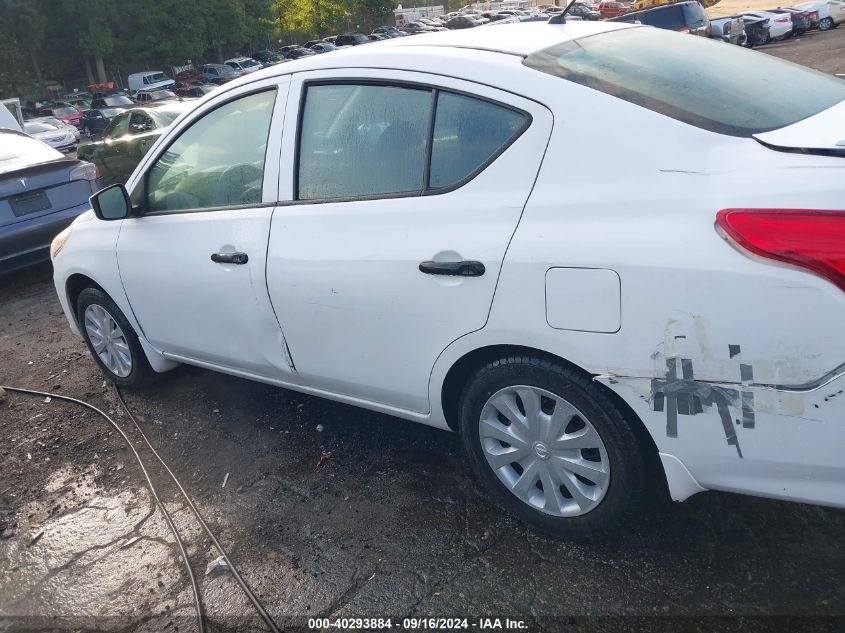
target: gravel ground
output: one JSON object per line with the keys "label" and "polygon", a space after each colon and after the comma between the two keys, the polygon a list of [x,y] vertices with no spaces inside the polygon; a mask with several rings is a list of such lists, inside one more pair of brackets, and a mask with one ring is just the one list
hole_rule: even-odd
{"label": "gravel ground", "polygon": [[[703,493],[682,504],[654,504],[609,542],[575,544],[539,537],[489,503],[469,473],[456,435],[319,399],[194,368],[182,367],[163,376],[154,386],[125,394],[145,433],[184,484],[245,579],[281,626],[306,628],[308,617],[393,617],[394,628],[405,617],[496,617],[524,621],[527,630],[666,631],[841,631],[845,625],[845,512],[719,493]],[[103,419],[74,405],[8,393],[0,408],[0,630],[186,631],[195,629],[192,598],[184,565],[127,444]],[[0,279],[0,383],[80,397],[113,415],[134,443],[140,441],[83,344],[69,332],[53,290],[49,265]],[[147,449],[139,449],[162,499],[183,536],[213,632],[265,630],[228,572],[206,575],[206,565],[219,556]],[[844,61],[825,51],[843,50],[845,29],[768,47],[771,53],[799,61],[815,45],[815,65],[834,72]]]}

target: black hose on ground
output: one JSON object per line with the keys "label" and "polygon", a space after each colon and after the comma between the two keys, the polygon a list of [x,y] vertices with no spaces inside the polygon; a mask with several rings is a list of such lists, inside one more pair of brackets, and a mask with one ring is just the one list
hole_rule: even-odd
{"label": "black hose on ground", "polygon": [[264,607],[245,582],[228,556],[225,550],[208,526],[191,499],[175,475],[153,447],[131,412],[119,388],[115,387],[119,399],[125,411],[148,447],[170,476],[178,488],[197,519],[227,564],[232,574],[239,585],[269,629],[274,633],[280,633],[280,630]]}
{"label": "black hose on ground", "polygon": [[[6,386],[0,386],[3,390],[65,401],[77,404],[92,410],[107,420],[123,438],[133,453],[142,471],[154,500],[161,511],[178,545],[191,585],[196,609],[198,630],[202,633],[207,632],[203,608],[199,593],[198,586],[192,570],[184,544],[169,513],[160,499],[143,462],[135,447],[124,431],[113,419],[100,409],[86,402],[69,396],[21,388]],[[121,396],[121,402],[126,406]]]}

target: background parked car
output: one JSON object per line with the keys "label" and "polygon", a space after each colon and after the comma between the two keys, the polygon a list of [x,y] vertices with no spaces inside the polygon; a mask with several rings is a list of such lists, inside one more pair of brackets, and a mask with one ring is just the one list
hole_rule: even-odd
{"label": "background parked car", "polygon": [[175,75],[174,77],[175,85],[189,83],[195,81],[203,81],[203,76],[201,70],[197,68],[189,68]]}
{"label": "background parked car", "polygon": [[242,75],[242,71],[236,71],[230,66],[223,64],[206,64],[201,67],[201,72],[203,79],[207,82],[220,85],[238,77]]}
{"label": "background parked car", "polygon": [[447,21],[446,26],[449,29],[459,29],[472,28],[480,25],[472,16],[464,15],[460,15],[452,18]]}
{"label": "background parked car", "polygon": [[404,25],[403,30],[409,34],[412,35],[423,33],[435,32],[435,29],[428,25],[418,21],[414,21],[408,23]]}
{"label": "background parked car", "polygon": [[308,48],[302,47],[296,47],[286,51],[285,56],[288,59],[298,59],[300,58],[314,55],[316,52]]}
{"label": "background parked car", "polygon": [[782,9],[778,8],[766,10],[767,13],[782,15],[790,18],[792,25],[792,31],[791,36],[803,34],[812,28],[811,21],[811,16],[812,12],[789,8]]}
{"label": "background parked car", "polygon": [[218,88],[219,86],[215,84],[200,82],[191,82],[193,83],[181,84],[177,84],[174,90],[178,97],[189,98],[200,98]]}
{"label": "background parked car", "polygon": [[350,33],[336,36],[333,42],[335,46],[339,47],[344,46],[352,46],[366,44],[370,42],[366,35],[359,33]]}
{"label": "background parked car", "polygon": [[626,3],[614,1],[604,1],[599,3],[597,11],[598,10],[602,18],[612,18],[620,15],[630,10],[630,5]]}
{"label": "background parked car", "polygon": [[282,62],[285,59],[281,56],[268,50],[263,50],[252,54],[251,58],[265,66],[274,65]]}
{"label": "background parked car", "polygon": [[710,22],[702,5],[696,1],[688,1],[669,5],[664,5],[642,10],[629,12],[611,19],[610,21],[633,22],[638,22],[659,28],[681,32],[686,32],[697,36],[711,37],[711,27]]}
{"label": "background parked car", "polygon": [[124,94],[113,94],[96,97],[92,100],[92,108],[97,109],[120,108],[133,107],[135,104],[133,100]]}
{"label": "background parked car", "polygon": [[151,108],[135,108],[122,113],[113,119],[103,132],[101,141],[80,146],[77,153],[78,158],[94,163],[99,170],[102,186],[120,183],[125,183],[138,163],[161,134],[179,115],[191,107],[191,103],[178,101]]}
{"label": "background parked car", "polygon": [[834,28],[845,21],[845,3],[832,0],[821,0],[819,1],[802,3],[794,5],[794,8],[806,11],[817,11],[819,18],[819,29],[824,31]]}
{"label": "background parked car", "polygon": [[743,16],[744,28],[746,35],[746,40],[744,45],[750,48],[766,44],[770,41],[769,29],[768,26],[769,20],[766,18],[755,18],[751,16]]}
{"label": "background parked car", "polygon": [[746,35],[744,29],[744,22],[741,15],[714,18],[710,21],[711,27],[711,37],[714,39],[719,39],[727,43],[738,45],[743,45],[746,39]]}
{"label": "background parked car", "polygon": [[52,106],[41,108],[38,113],[38,116],[45,117],[45,116],[57,118],[77,127],[80,127],[81,123],[82,114],[76,107],[65,104],[56,104]]}
{"label": "background parked car", "polygon": [[408,34],[394,26],[380,26],[373,29],[373,33],[383,33],[393,38],[398,37],[402,37]]}
{"label": "background parked car", "polygon": [[336,46],[327,42],[317,42],[312,45],[308,48],[318,54],[323,53],[330,52],[336,50]]}
{"label": "background parked car", "polygon": [[77,147],[78,140],[74,134],[68,130],[64,129],[59,129],[55,126],[45,122],[33,121],[24,121],[24,132],[55,149],[61,151],[72,151]]}
{"label": "background parked car", "polygon": [[[591,8],[585,4],[577,2],[570,8],[567,17],[570,15],[580,17],[584,20],[599,20],[602,16],[599,11]],[[553,12],[558,14],[559,12]]]}
{"label": "background parked car", "polygon": [[99,137],[109,124],[112,119],[119,114],[126,110],[122,108],[105,108],[101,109],[93,109],[84,113],[82,121],[82,129],[84,134],[90,138],[95,139]]}
{"label": "background parked car", "polygon": [[49,259],[50,241],[77,216],[89,208],[88,198],[97,190],[95,166],[80,161],[69,159],[56,150],[23,133],[7,129],[0,129],[0,205],[0,275]]}
{"label": "background parked car", "polygon": [[140,91],[135,95],[135,99],[138,104],[150,104],[158,102],[176,99],[178,98],[176,94],[173,91],[164,89],[157,89],[155,90],[146,90]]}
{"label": "background parked car", "polygon": [[150,90],[158,88],[165,88],[174,84],[174,80],[169,77],[164,73],[160,71],[146,71],[135,73],[128,75],[128,88],[132,93],[142,90]]}
{"label": "background parked car", "polygon": [[233,58],[225,61],[224,64],[235,70],[245,74],[259,70],[263,67],[261,63],[251,58],[245,57],[239,57],[237,58]]}
{"label": "background parked car", "polygon": [[792,36],[792,20],[790,15],[786,14],[777,14],[764,11],[748,11],[743,14],[751,17],[768,19],[768,27],[771,40],[782,40]]}
{"label": "background parked car", "polygon": [[[80,139],[81,135],[80,129],[73,125],[54,117],[41,117],[30,120],[33,122],[38,122],[45,123],[54,127],[59,130],[73,134],[77,141]],[[85,111],[83,114],[83,121],[86,114],[89,111]]]}

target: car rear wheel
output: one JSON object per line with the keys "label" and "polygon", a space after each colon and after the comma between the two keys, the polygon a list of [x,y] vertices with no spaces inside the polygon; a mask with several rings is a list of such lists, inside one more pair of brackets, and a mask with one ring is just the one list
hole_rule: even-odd
{"label": "car rear wheel", "polygon": [[122,386],[135,386],[148,382],[154,375],[134,330],[120,309],[111,298],[99,289],[88,287],[79,294],[76,307],[77,321],[90,352],[100,368],[112,382]]}
{"label": "car rear wheel", "polygon": [[822,31],[830,30],[834,26],[832,18],[828,17],[822,19],[819,23],[819,29]]}
{"label": "car rear wheel", "polygon": [[507,510],[541,531],[566,538],[581,539],[605,535],[613,530],[628,513],[638,506],[644,486],[644,460],[636,436],[624,414],[590,378],[571,368],[548,360],[531,356],[513,356],[501,358],[484,366],[471,377],[461,397],[461,435],[473,469],[494,499]]}

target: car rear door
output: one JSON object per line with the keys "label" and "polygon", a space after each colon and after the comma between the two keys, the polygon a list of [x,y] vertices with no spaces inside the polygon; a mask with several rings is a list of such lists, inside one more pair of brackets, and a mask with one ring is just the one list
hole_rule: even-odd
{"label": "car rear door", "polygon": [[167,357],[253,377],[280,380],[290,375],[282,334],[266,293],[265,259],[272,212],[277,200],[279,147],[288,85],[287,78],[272,78],[242,86],[202,105],[192,116],[182,121],[155,151],[147,155],[129,185],[134,202],[142,202],[142,215],[123,220],[117,247],[119,270],[129,303],[146,339]]}
{"label": "car rear door", "polygon": [[301,382],[319,389],[416,412],[428,412],[428,379],[436,358],[453,340],[485,326],[504,253],[517,225],[539,169],[552,126],[551,112],[536,102],[467,81],[419,73],[368,69],[363,82],[360,69],[300,73],[291,84],[280,168],[280,205],[274,213],[267,256],[267,281],[271,300],[283,328]]}

